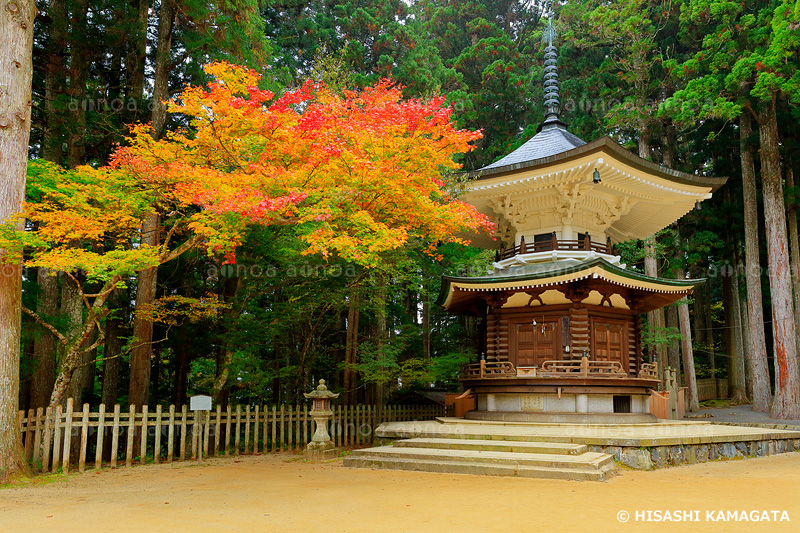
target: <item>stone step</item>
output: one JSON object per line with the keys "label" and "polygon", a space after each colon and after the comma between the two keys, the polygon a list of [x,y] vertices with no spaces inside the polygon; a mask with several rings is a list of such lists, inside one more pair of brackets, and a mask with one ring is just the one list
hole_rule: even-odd
{"label": "stone step", "polygon": [[397,447],[426,448],[445,449],[490,451],[524,453],[568,455],[579,455],[588,451],[588,446],[581,444],[537,442],[513,441],[481,440],[477,439],[470,440],[447,438],[419,438],[395,441],[392,446]]}
{"label": "stone step", "polygon": [[405,459],[423,461],[430,460],[446,462],[496,464],[511,466],[518,466],[569,469],[599,469],[606,466],[614,466],[613,456],[608,454],[593,452],[586,452],[580,455],[525,453],[474,450],[470,449],[446,449],[385,446],[368,449],[355,450],[350,457],[379,460]]}
{"label": "stone step", "polygon": [[[501,431],[496,432],[483,431],[484,428],[479,427],[473,432],[466,433],[453,430],[445,424],[441,424],[436,428],[425,428],[424,434],[428,438],[438,438],[470,441],[477,440],[528,442],[571,443],[573,439],[566,435],[538,435],[505,433]],[[412,427],[407,428],[396,425],[386,427],[382,425],[377,428],[375,433],[376,437],[383,439],[408,439],[415,438],[421,433]]]}
{"label": "stone step", "polygon": [[476,475],[510,476],[549,479],[592,481],[603,481],[612,475],[615,469],[614,464],[596,468],[564,468],[492,463],[470,462],[451,460],[446,461],[430,459],[390,458],[371,456],[352,456],[344,458],[344,465],[348,467],[361,468],[374,468],[400,470]]}

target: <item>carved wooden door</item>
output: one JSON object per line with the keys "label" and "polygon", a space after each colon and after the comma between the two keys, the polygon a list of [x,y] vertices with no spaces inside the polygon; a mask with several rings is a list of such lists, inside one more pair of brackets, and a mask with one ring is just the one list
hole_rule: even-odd
{"label": "carved wooden door", "polygon": [[534,366],[541,367],[543,361],[559,359],[561,334],[560,329],[560,321],[542,321],[533,326],[532,321],[512,323],[512,336],[511,341],[513,354],[512,361],[517,367]]}
{"label": "carved wooden door", "polygon": [[607,319],[593,318],[591,330],[592,336],[592,346],[591,359],[601,361],[616,361],[621,363],[623,369],[627,372],[628,366],[628,359],[627,348],[628,340],[627,323],[623,321],[619,321]]}

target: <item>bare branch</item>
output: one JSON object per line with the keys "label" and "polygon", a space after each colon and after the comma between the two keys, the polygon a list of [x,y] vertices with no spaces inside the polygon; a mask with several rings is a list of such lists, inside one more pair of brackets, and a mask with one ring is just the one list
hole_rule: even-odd
{"label": "bare branch", "polygon": [[163,255],[168,250],[168,246],[171,239],[176,231],[178,227],[178,222],[184,218],[183,213],[178,213],[180,217],[173,225],[170,229],[165,237],[164,242],[161,247],[161,254]]}
{"label": "bare branch", "polygon": [[164,252],[160,257],[161,263],[164,263],[168,262],[194,247],[202,241],[202,237],[195,235],[177,247],[173,250],[169,252]]}
{"label": "bare branch", "polygon": [[38,323],[50,331],[62,344],[66,345],[68,341],[62,334],[51,325],[45,321],[36,313],[29,309],[24,305],[22,305],[22,311],[30,316]]}

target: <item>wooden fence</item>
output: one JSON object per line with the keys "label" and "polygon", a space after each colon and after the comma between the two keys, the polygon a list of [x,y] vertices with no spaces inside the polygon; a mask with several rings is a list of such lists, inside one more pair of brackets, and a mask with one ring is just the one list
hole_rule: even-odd
{"label": "wooden fence", "polygon": [[723,378],[706,378],[706,379],[697,379],[698,400],[701,401],[728,397],[728,380]]}
{"label": "wooden fence", "polygon": [[[172,404],[167,410],[158,405],[153,412],[146,406],[122,411],[118,403],[110,412],[101,404],[98,411],[91,411],[87,403],[81,411],[73,411],[73,401],[69,398],[65,409],[61,407],[31,410],[26,414],[21,410],[19,416],[26,456],[35,469],[45,472],[62,470],[66,474],[75,464],[82,473],[93,455],[95,469],[124,465],[167,462],[196,458],[202,442],[202,457],[262,453],[303,449],[316,428],[307,406],[229,406],[224,410],[218,405],[215,410],[206,413],[189,411],[186,405],[178,409]],[[333,406],[334,413],[329,429],[336,446],[356,446],[370,444],[376,427],[386,421],[428,420],[445,415],[445,406],[359,406]]]}

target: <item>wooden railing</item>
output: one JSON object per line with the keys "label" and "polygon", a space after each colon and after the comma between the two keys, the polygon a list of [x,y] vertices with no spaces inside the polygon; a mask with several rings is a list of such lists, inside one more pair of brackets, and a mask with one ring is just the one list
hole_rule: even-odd
{"label": "wooden railing", "polygon": [[613,248],[610,242],[595,242],[588,238],[573,240],[567,240],[557,239],[555,236],[550,240],[527,243],[522,239],[520,245],[505,249],[499,250],[496,254],[495,260],[498,261],[523,254],[560,250],[571,251],[592,251],[609,255],[613,255]]}
{"label": "wooden railing", "polygon": [[495,362],[488,362],[483,360],[478,363],[468,365],[463,368],[462,373],[462,379],[488,378],[515,377],[517,374],[513,364],[507,361]]}
{"label": "wooden railing", "polygon": [[543,377],[562,377],[566,376],[573,377],[627,377],[627,373],[623,369],[621,363],[617,361],[592,361],[585,357],[579,360],[558,360],[544,361],[539,375]]}
{"label": "wooden railing", "polygon": [[[102,404],[97,412],[91,411],[87,403],[81,411],[73,411],[72,399],[68,399],[66,408],[28,410],[27,416],[20,410],[19,417],[26,457],[36,470],[45,472],[62,470],[65,474],[75,464],[81,473],[94,452],[94,469],[136,464],[167,462],[196,458],[201,444],[204,457],[226,455],[253,454],[303,449],[316,428],[306,405],[286,406],[229,406],[224,410],[219,406],[208,414],[208,421],[183,406],[177,409],[173,404],[165,409],[159,405],[153,410],[132,406],[123,412],[118,404],[109,413]],[[444,406],[334,406],[329,431],[336,446],[356,446],[370,444],[376,427],[386,421],[430,420],[446,414]]]}
{"label": "wooden railing", "polygon": [[643,363],[639,372],[638,377],[644,379],[649,379],[658,380],[658,362],[655,363]]}
{"label": "wooden railing", "polygon": [[[499,362],[489,362],[483,361],[465,366],[461,375],[462,379],[523,377],[527,378],[532,377],[594,377],[624,378],[628,376],[619,361],[601,361],[584,358],[578,360],[551,360],[543,362],[541,368],[535,369],[524,367],[520,373],[512,363],[507,361]],[[649,380],[652,372],[658,372],[651,368],[651,364],[645,364],[640,372],[638,377],[645,377]]]}

